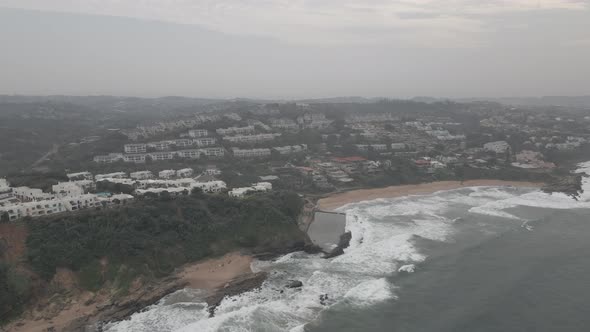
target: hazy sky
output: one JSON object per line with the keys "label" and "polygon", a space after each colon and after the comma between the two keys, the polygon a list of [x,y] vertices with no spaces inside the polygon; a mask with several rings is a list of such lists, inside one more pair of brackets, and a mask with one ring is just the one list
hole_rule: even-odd
{"label": "hazy sky", "polygon": [[243,97],[284,98],[350,96],[410,97],[420,95],[444,97],[570,95],[590,94],[590,0],[193,0],[0,0],[0,93],[39,94],[106,94],[147,96],[178,95],[209,97]]}

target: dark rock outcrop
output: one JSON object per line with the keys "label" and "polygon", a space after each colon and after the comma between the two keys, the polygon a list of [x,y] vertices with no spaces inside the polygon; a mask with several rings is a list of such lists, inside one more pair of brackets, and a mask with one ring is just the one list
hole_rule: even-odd
{"label": "dark rock outcrop", "polygon": [[338,245],[331,251],[327,253],[324,257],[325,258],[331,258],[344,254],[344,249],[348,247],[350,243],[350,241],[352,237],[352,233],[349,231],[347,232],[342,234],[340,237]]}
{"label": "dark rock outcrop", "polygon": [[544,186],[542,188],[543,191],[547,193],[561,192],[571,197],[576,200],[578,200],[580,194],[583,193],[582,184],[582,175],[573,175],[571,176],[566,176],[555,179],[549,182]]}
{"label": "dark rock outcrop", "polygon": [[208,305],[208,310],[211,317],[213,317],[216,309],[225,297],[228,297],[240,294],[244,292],[259,288],[267,278],[267,272],[259,272],[257,273],[253,273],[241,276],[234,279],[221,288],[217,289],[214,293],[206,298],[206,301]]}
{"label": "dark rock outcrop", "polygon": [[301,281],[297,280],[289,280],[288,284],[285,286],[288,288],[299,288],[303,286],[303,283]]}

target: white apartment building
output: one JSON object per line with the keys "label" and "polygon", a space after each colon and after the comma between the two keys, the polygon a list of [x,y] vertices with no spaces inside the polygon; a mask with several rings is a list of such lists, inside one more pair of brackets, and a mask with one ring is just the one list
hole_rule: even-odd
{"label": "white apartment building", "polygon": [[169,179],[175,176],[176,175],[176,171],[172,170],[163,170],[158,173],[158,177],[161,178],[165,179]]}
{"label": "white apartment building", "polygon": [[187,178],[192,176],[194,171],[193,170],[192,168],[185,168],[176,171],[176,176],[180,178]]}
{"label": "white apartment building", "polygon": [[271,155],[271,150],[267,148],[253,149],[246,149],[232,148],[233,156],[237,158],[251,158],[262,157],[266,157]]}
{"label": "white apartment building", "polygon": [[70,196],[76,196],[81,195],[90,190],[95,188],[95,182],[88,180],[78,180],[80,181],[60,182],[57,184],[52,186],[52,192],[59,197]]}
{"label": "white apartment building", "polygon": [[277,147],[273,147],[273,150],[277,151],[279,154],[284,155],[303,152],[307,150],[307,145],[305,144],[300,144],[302,145],[287,146]]}
{"label": "white apartment building", "polygon": [[245,134],[252,133],[256,130],[254,126],[246,126],[244,127],[236,127],[222,128],[216,129],[216,133],[223,136],[228,135],[232,135]]}
{"label": "white apartment building", "polygon": [[19,199],[23,201],[34,201],[45,200],[54,198],[54,194],[45,193],[40,189],[36,188],[32,188],[21,186],[23,187],[18,187],[12,188],[12,193]]}
{"label": "white apartment building", "polygon": [[125,144],[124,147],[124,152],[127,153],[131,154],[144,153],[147,151],[147,145],[145,144]]}
{"label": "white apartment building", "polygon": [[271,119],[269,122],[271,127],[274,128],[282,129],[287,130],[295,130],[299,129],[299,125],[294,121],[291,119],[285,118],[281,118],[279,119]]}
{"label": "white apartment building", "polygon": [[193,140],[193,143],[199,147],[201,147],[215,145],[216,141],[216,139],[215,138],[205,137],[203,138],[198,138]]}
{"label": "white apartment building", "polygon": [[123,156],[123,160],[126,162],[141,163],[145,163],[146,159],[146,155],[144,154],[129,154]]}
{"label": "white apartment building", "polygon": [[85,172],[72,173],[68,173],[67,176],[70,181],[77,180],[93,180],[93,174],[87,171],[83,171]]}
{"label": "white apartment building", "polygon": [[391,149],[395,151],[405,150],[407,147],[408,146],[404,143],[392,143],[391,145]]}
{"label": "white apartment building", "polygon": [[181,150],[176,152],[177,154],[180,158],[199,159],[201,154],[201,150],[195,149],[191,149],[193,150]]}
{"label": "white apartment building", "polygon": [[148,154],[153,161],[170,160],[174,158],[175,153],[173,152],[153,152]]}
{"label": "white apartment building", "polygon": [[272,184],[269,182],[261,182],[253,184],[251,187],[245,187],[235,188],[227,193],[231,197],[239,198],[244,197],[247,193],[252,192],[263,192],[267,191],[272,190]]}
{"label": "white apartment building", "polygon": [[151,142],[146,145],[159,151],[162,151],[170,149],[170,146],[176,142],[173,141],[161,141],[157,142]]}
{"label": "white apartment building", "polygon": [[114,178],[122,179],[127,178],[127,174],[124,172],[113,172],[115,173],[102,174],[98,174],[95,176],[95,180],[98,181],[105,179]]}
{"label": "white apartment building", "polygon": [[272,134],[264,134],[248,135],[226,136],[223,137],[223,140],[234,143],[255,143],[269,141],[273,140],[277,137],[282,135],[279,133],[274,133]]}
{"label": "white apartment building", "polygon": [[27,216],[34,217],[49,215],[61,212],[68,211],[62,200],[58,199],[51,199],[35,202],[30,202],[20,203],[15,205],[0,207],[0,214],[7,213],[11,221],[19,219]]}
{"label": "white apartment building", "polygon": [[189,130],[188,134],[189,136],[194,138],[197,137],[205,137],[209,135],[209,134],[208,130],[204,129],[192,129],[194,130]]}
{"label": "white apartment building", "polygon": [[136,172],[130,173],[130,177],[133,179],[138,180],[150,179],[154,177],[151,171],[140,171]]}
{"label": "white apartment building", "polygon": [[200,150],[205,156],[210,157],[223,157],[225,153],[225,149],[222,147],[211,147],[209,148],[204,148]]}
{"label": "white apartment building", "polygon": [[94,162],[101,163],[113,163],[124,159],[123,154],[117,153],[110,153],[112,154],[104,155],[98,155],[93,157]]}
{"label": "white apartment building", "polygon": [[194,145],[194,140],[190,139],[179,139],[175,141],[175,145],[178,147],[189,147]]}

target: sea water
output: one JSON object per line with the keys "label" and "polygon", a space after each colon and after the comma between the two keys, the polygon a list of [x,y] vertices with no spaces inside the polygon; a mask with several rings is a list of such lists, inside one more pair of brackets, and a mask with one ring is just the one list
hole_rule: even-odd
{"label": "sea water", "polygon": [[[201,292],[186,289],[171,295],[145,311],[134,315],[128,320],[106,326],[107,331],[488,331],[590,331],[590,317],[587,304],[590,298],[590,180],[584,178],[583,185],[587,192],[577,201],[562,194],[545,194],[534,188],[494,187],[474,187],[438,192],[427,195],[375,200],[351,204],[338,209],[347,213],[346,229],[352,231],[352,240],[344,255],[327,260],[315,255],[298,252],[286,255],[274,261],[255,261],[252,266],[253,271],[268,271],[270,276],[260,289],[225,299],[217,309],[215,317],[209,318]],[[285,284],[292,279],[301,280],[304,286],[299,289],[286,289]],[[590,163],[580,164],[580,171],[590,172]]]}

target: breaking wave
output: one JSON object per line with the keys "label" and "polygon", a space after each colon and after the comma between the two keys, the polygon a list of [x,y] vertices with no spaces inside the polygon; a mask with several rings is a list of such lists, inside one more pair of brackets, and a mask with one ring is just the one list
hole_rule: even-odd
{"label": "breaking wave", "polygon": [[[510,220],[516,220],[520,218],[504,210],[515,207],[524,206],[561,209],[574,208],[590,208],[590,196],[584,196],[577,202],[564,195],[557,194],[549,195],[536,190],[506,187],[473,187],[439,192],[429,195],[376,200],[351,204],[338,209],[347,213],[346,229],[352,232],[350,244],[343,255],[330,259],[324,259],[320,256],[298,252],[289,254],[272,261],[256,261],[252,263],[252,270],[270,272],[261,289],[224,299],[216,311],[216,316],[209,319],[205,304],[197,294],[190,300],[171,303],[165,299],[143,312],[133,315],[130,320],[109,325],[105,331],[232,331],[304,331],[305,324],[320,318],[322,312],[335,305],[362,307],[396,299],[395,288],[389,278],[397,273],[413,272],[426,257],[416,245],[417,237],[437,241],[451,241],[457,228],[455,224],[471,213]],[[296,290],[285,288],[285,284],[291,279],[301,280],[304,286]],[[590,181],[584,178],[584,187],[590,189]],[[590,163],[580,166],[590,172]]]}

